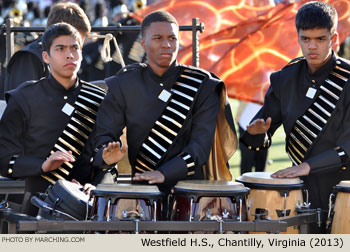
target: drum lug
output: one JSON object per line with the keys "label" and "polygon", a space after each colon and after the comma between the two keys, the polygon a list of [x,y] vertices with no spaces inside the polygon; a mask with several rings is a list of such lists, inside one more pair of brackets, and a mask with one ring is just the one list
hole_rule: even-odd
{"label": "drum lug", "polygon": [[123,218],[127,218],[128,216],[128,212],[125,208],[122,213]]}
{"label": "drum lug", "polygon": [[208,209],[208,211],[206,215],[207,220],[208,219],[211,219],[212,217],[210,209]]}
{"label": "drum lug", "polygon": [[331,193],[333,194],[330,194],[329,198],[329,202],[328,206],[329,206],[327,218],[326,225],[326,230],[329,230],[331,225],[332,220],[334,212],[334,207],[333,200],[332,200],[335,196],[335,194]]}
{"label": "drum lug", "polygon": [[223,214],[222,212],[222,218],[224,219],[228,219],[229,215],[229,213],[225,207]]}

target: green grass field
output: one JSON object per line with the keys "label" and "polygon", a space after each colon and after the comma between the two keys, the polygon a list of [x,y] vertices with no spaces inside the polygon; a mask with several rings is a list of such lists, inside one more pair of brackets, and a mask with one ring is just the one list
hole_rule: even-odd
{"label": "green grass field", "polygon": [[[267,165],[266,170],[272,172],[291,166],[291,162],[288,157],[285,151],[285,134],[282,125],[275,133],[272,139],[272,144],[269,149],[268,156],[268,160],[272,161]],[[229,162],[230,166],[230,171],[234,178],[237,178],[240,174],[240,151],[238,148],[236,152],[233,156]],[[234,99],[230,99],[230,103],[233,114],[233,117],[235,117],[238,107],[239,101]],[[235,121],[236,125],[237,127],[237,123]]]}

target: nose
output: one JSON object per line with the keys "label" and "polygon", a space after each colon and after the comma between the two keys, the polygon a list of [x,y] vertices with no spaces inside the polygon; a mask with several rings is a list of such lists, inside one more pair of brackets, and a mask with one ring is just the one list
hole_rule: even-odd
{"label": "nose", "polygon": [[74,58],[74,55],[71,49],[69,49],[68,48],[67,53],[66,55],[67,59],[71,59]]}
{"label": "nose", "polygon": [[168,39],[164,39],[162,42],[162,47],[165,48],[170,48],[171,46],[170,41]]}
{"label": "nose", "polygon": [[317,49],[317,43],[312,39],[311,39],[308,46],[308,49]]}

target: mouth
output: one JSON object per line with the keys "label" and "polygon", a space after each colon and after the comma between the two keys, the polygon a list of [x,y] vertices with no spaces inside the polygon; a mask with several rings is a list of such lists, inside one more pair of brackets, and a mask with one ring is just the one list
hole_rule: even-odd
{"label": "mouth", "polygon": [[74,67],[78,66],[74,63],[68,63],[63,66],[65,67]]}
{"label": "mouth", "polygon": [[161,53],[160,56],[163,57],[169,58],[173,56],[172,55],[171,53]]}
{"label": "mouth", "polygon": [[314,59],[315,59],[319,56],[317,55],[319,54],[312,53],[308,54],[309,58]]}

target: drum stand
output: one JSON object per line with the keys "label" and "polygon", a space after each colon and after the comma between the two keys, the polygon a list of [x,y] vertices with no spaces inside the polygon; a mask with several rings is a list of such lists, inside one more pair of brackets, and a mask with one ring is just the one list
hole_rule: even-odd
{"label": "drum stand", "polygon": [[318,221],[319,210],[314,210],[307,212],[301,213],[295,216],[283,218],[279,220],[238,221],[228,220],[206,221],[142,221],[138,220],[122,221],[76,221],[56,220],[40,219],[26,215],[14,212],[8,209],[0,209],[0,218],[8,223],[8,229],[9,233],[19,233],[31,231],[37,233],[60,232],[77,232],[86,233],[105,232],[107,231],[116,233],[122,231],[133,233],[149,233],[153,232],[170,233],[174,232],[177,233],[202,232],[219,233],[233,232],[238,233],[257,232],[278,233],[286,231],[287,227],[296,225],[300,226],[300,233],[308,233],[307,225]]}

